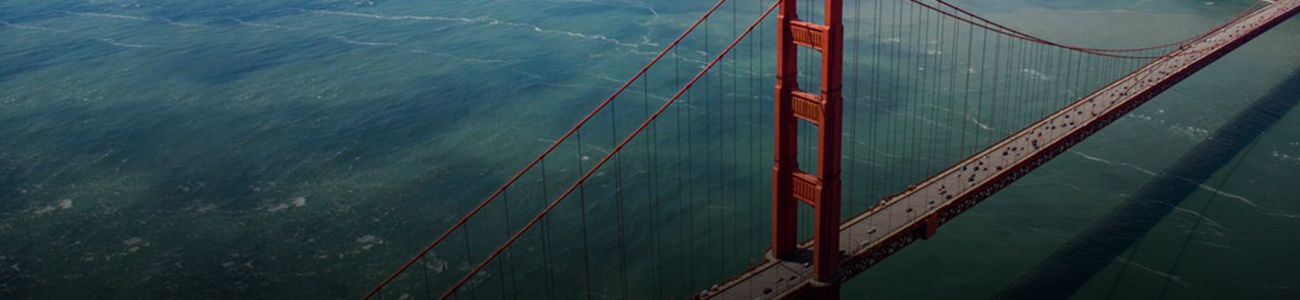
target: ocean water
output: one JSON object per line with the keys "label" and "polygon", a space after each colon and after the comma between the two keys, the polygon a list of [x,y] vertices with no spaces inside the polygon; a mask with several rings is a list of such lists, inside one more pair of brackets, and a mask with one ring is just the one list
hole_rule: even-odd
{"label": "ocean water", "polygon": [[[706,1],[659,0],[451,1],[74,1],[8,0],[0,4],[0,180],[0,299],[351,299],[358,298],[541,151],[663,47],[711,4]],[[1287,80],[1300,64],[1300,25],[1289,21],[1231,54],[949,224],[934,239],[914,245],[844,286],[847,299],[985,299],[996,295],[1163,172],[1251,104],[1267,97],[1300,97],[1300,84]],[[1290,238],[1300,224],[1300,113],[1282,110],[1280,119],[1205,181],[1152,230],[1078,290],[1073,299],[1147,299],[1300,299],[1300,243]],[[1250,5],[1248,1],[1079,1],[1003,0],[954,2],[994,19],[1045,37],[1100,47],[1144,45],[1176,40],[1218,24]],[[678,298],[713,284],[710,276],[671,294]],[[699,61],[713,54],[694,45],[678,57]],[[752,17],[766,2],[742,1],[741,13]],[[752,166],[760,180],[767,176],[764,158]],[[754,77],[769,86],[771,70],[760,71]],[[632,293],[633,299],[672,295]],[[732,26],[714,23],[713,27],[730,33]]]}

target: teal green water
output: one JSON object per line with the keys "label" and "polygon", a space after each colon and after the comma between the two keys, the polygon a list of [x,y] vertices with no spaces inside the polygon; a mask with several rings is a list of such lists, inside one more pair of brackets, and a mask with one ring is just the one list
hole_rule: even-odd
{"label": "teal green water", "polygon": [[[707,8],[705,1],[658,0],[636,1],[53,1],[11,0],[0,4],[0,184],[0,299],[351,299],[361,295],[544,148]],[[1300,26],[1290,21],[1220,61],[943,228],[935,239],[916,244],[845,286],[846,299],[979,299],[991,297],[1130,194],[1300,66]],[[1300,113],[1290,112],[1245,152],[1232,176],[1221,170],[1137,246],[1086,285],[1074,298],[1152,299],[1169,280],[1169,299],[1294,299],[1300,297],[1300,243],[1290,238],[1300,225]],[[1007,0],[962,3],[991,18],[1046,36],[1085,45],[1130,46],[1175,40],[1217,24],[1246,7],[1245,1],[1069,1]],[[730,271],[719,270],[667,293],[680,296],[706,287]],[[737,140],[765,152],[771,134],[760,130]],[[761,182],[768,174],[765,160],[735,163]],[[730,77],[763,79],[757,91],[769,91],[771,68]],[[678,61],[697,62],[709,56],[693,43]],[[745,0],[740,12],[752,16],[762,3]],[[770,119],[758,118],[745,126],[770,129]],[[1191,240],[1176,270],[1171,268],[1187,237]],[[657,213],[670,214],[692,206],[664,206]],[[609,149],[605,144],[587,147],[591,157]],[[730,24],[714,24],[714,34],[732,32]],[[701,171],[685,178],[704,180],[716,174]],[[632,292],[634,299],[669,295]],[[1207,218],[1192,231],[1198,215]]]}

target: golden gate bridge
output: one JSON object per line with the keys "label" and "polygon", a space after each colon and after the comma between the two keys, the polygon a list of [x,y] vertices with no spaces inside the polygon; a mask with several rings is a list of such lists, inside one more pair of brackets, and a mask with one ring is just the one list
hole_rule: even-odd
{"label": "golden gate bridge", "polygon": [[[840,285],[914,242],[935,236],[937,228],[1211,63],[1299,12],[1300,0],[1259,1],[1225,23],[1184,39],[1155,46],[1115,49],[1085,47],[1041,38],[993,21],[944,0],[857,0],[849,10],[842,0],[778,0],[742,10],[736,0],[720,0],[585,117],[432,242],[375,287],[362,299],[675,298],[716,299],[838,299]],[[753,78],[775,76],[775,89]],[[771,171],[754,166],[773,158]],[[691,50],[712,59],[691,59]],[[771,29],[775,39],[758,39]],[[667,87],[673,92],[661,95],[654,91]]]}

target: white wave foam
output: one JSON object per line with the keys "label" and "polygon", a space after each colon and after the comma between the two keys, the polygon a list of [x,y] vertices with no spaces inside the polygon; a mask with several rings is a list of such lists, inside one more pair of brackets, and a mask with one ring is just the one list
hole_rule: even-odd
{"label": "white wave foam", "polygon": [[530,24],[505,21],[487,17],[468,18],[458,17],[418,16],[407,15],[391,16],[379,14],[370,14],[350,12],[316,10],[311,12],[315,14],[324,14],[355,17],[360,17],[387,20],[425,20],[448,21],[467,23],[485,23],[489,25],[502,25],[530,29],[536,32],[542,33],[557,34],[587,39],[599,40],[609,42],[616,45],[634,48],[639,48],[642,44],[629,43],[603,35],[561,30],[549,29]]}
{"label": "white wave foam", "polygon": [[527,72],[525,71],[520,70],[516,68],[512,68],[511,70],[512,72],[524,75],[534,79],[544,79],[545,77],[541,75]]}
{"label": "white wave foam", "polygon": [[651,24],[656,21],[661,17],[651,4],[644,4],[645,5],[643,8],[650,12],[652,16],[651,19],[637,24],[647,30],[641,37],[641,44],[653,47],[658,47],[660,44],[651,42],[650,36],[654,34],[655,31]]}
{"label": "white wave foam", "polygon": [[385,241],[373,235],[368,234],[360,237],[356,238],[356,243],[361,244],[360,249],[363,250],[368,250],[376,245],[380,245],[385,244]]}
{"label": "white wave foam", "polygon": [[74,14],[87,17],[113,18],[118,19],[122,19],[144,21],[149,21],[149,19],[144,17],[134,16],[115,14],[99,13],[83,12],[71,12],[67,12]]}
{"label": "white wave foam", "polygon": [[407,52],[412,53],[427,54],[439,56],[443,56],[450,57],[454,59],[467,62],[482,63],[503,63],[516,62],[519,60],[506,60],[492,59],[474,58],[464,57],[448,53],[427,51],[428,50],[407,50]]}
{"label": "white wave foam", "polygon": [[1206,245],[1218,248],[1227,249],[1232,249],[1232,247],[1228,245],[1219,244],[1207,242],[1208,241],[1198,240],[1198,242]]}
{"label": "white wave foam", "polygon": [[1131,113],[1126,116],[1151,122],[1163,123],[1166,121],[1155,119],[1154,117],[1147,115]]}
{"label": "white wave foam", "polygon": [[230,19],[242,25],[250,26],[255,27],[270,28],[286,30],[299,30],[302,28],[287,27],[273,24],[253,22],[244,21],[244,20],[232,17],[227,17]]}
{"label": "white wave foam", "polygon": [[425,256],[422,260],[425,269],[432,270],[434,274],[441,274],[442,272],[447,270],[447,261],[438,258],[438,254],[430,252],[429,255]]}
{"label": "white wave foam", "polygon": [[365,235],[360,237],[356,238],[356,242],[359,243],[372,243],[378,241],[382,241],[373,235]]}
{"label": "white wave foam", "polygon": [[885,167],[885,165],[871,161],[866,159],[854,157],[848,155],[844,155],[843,157],[856,162],[860,163],[874,166],[879,167]]}
{"label": "white wave foam", "polygon": [[288,209],[294,207],[302,207],[306,205],[306,197],[293,197],[286,202],[273,204],[275,205],[264,206],[265,211],[270,212],[276,212]]}
{"label": "white wave foam", "polygon": [[1167,129],[1180,135],[1185,136],[1193,140],[1198,141],[1203,140],[1211,134],[1208,130],[1192,126],[1186,126],[1172,125]]}
{"label": "white wave foam", "polygon": [[933,108],[941,110],[945,112],[950,112],[951,114],[952,110],[951,109],[933,104],[922,104],[921,107],[926,107]]}
{"label": "white wave foam", "polygon": [[0,20],[0,24],[6,27],[10,27],[14,28],[23,29],[33,30],[50,32],[63,33],[70,32],[67,30],[60,30],[41,27],[24,25],[10,23],[4,20]]}
{"label": "white wave foam", "polygon": [[1034,79],[1046,81],[1050,81],[1051,77],[1037,70],[1025,68],[1020,71],[1028,77]]}
{"label": "white wave foam", "polygon": [[1136,262],[1133,262],[1121,257],[1117,258],[1117,259],[1123,262],[1136,267],[1151,274],[1159,277],[1166,278],[1185,287],[1190,288],[1191,284],[1183,281],[1180,277],[1166,273],[1162,271],[1156,270]]}
{"label": "white wave foam", "polygon": [[101,38],[100,41],[107,43],[111,45],[122,47],[133,48],[157,48],[161,46],[149,45],[137,44],[133,44],[118,42],[113,39],[109,38]]}
{"label": "white wave foam", "polygon": [[1263,213],[1267,215],[1287,218],[1292,219],[1300,219],[1300,214],[1294,213],[1278,210],[1264,210]]}
{"label": "white wave foam", "polygon": [[696,64],[700,67],[702,68],[703,66],[708,64],[708,62],[703,60],[696,59],[683,56],[676,54],[676,52],[669,53],[670,57],[671,56],[682,61],[683,61]]}
{"label": "white wave foam", "polygon": [[161,20],[171,25],[192,28],[212,28],[210,26],[199,24],[183,22],[179,22],[166,18],[161,18]]}
{"label": "white wave foam", "polygon": [[627,81],[614,78],[606,74],[600,74],[598,77],[603,80],[616,83],[624,83]]}
{"label": "white wave foam", "polygon": [[346,37],[342,36],[335,36],[334,39],[338,40],[345,43],[350,44],[368,46],[396,46],[399,45],[395,43],[383,42],[370,42],[351,40]]}
{"label": "white wave foam", "polygon": [[384,20],[414,20],[437,21],[449,21],[466,23],[481,22],[487,22],[492,20],[481,18],[474,18],[476,19],[453,17],[425,16],[407,15],[400,15],[392,16],[375,13],[371,14],[338,11],[314,10],[311,13],[319,15],[332,15],[354,17],[368,18]]}
{"label": "white wave foam", "polygon": [[1296,157],[1281,153],[1275,150],[1273,150],[1271,155],[1275,158],[1285,161],[1291,161],[1300,162],[1300,157]]}
{"label": "white wave foam", "polygon": [[996,129],[985,124],[980,122],[975,118],[971,116],[968,116],[968,119],[972,122],[979,126],[981,129],[989,131],[993,131]]}
{"label": "white wave foam", "polygon": [[1100,158],[1088,155],[1084,153],[1073,150],[1068,151],[1074,153],[1083,157],[1090,160],[1107,164],[1115,166],[1119,166],[1128,167],[1138,171],[1142,173],[1147,174],[1152,176],[1156,176],[1158,175],[1154,172],[1146,169],[1132,164],[1120,162],[1114,162]]}
{"label": "white wave foam", "polygon": [[71,199],[62,199],[55,202],[55,204],[42,206],[31,211],[33,215],[41,215],[52,212],[58,210],[65,210],[73,208],[73,203]]}
{"label": "white wave foam", "polygon": [[1198,184],[1202,189],[1218,194],[1218,195],[1238,200],[1250,206],[1258,208],[1260,207],[1257,204],[1249,199],[1242,196],[1237,195],[1221,191],[1210,186],[1203,184]]}
{"label": "white wave foam", "polygon": [[1226,230],[1230,230],[1216,221],[1205,216],[1196,211],[1176,206],[1172,207],[1177,211],[1190,214],[1206,221],[1206,224],[1219,229]]}
{"label": "white wave foam", "polygon": [[887,44],[900,43],[902,39],[898,38],[885,38],[880,40],[882,41],[880,42]]}

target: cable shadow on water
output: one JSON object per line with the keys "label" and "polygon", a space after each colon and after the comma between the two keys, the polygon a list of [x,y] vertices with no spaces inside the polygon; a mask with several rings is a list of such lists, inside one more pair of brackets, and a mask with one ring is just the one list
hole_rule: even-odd
{"label": "cable shadow on water", "polygon": [[992,299],[1067,299],[1126,250],[1131,247],[1215,173],[1226,165],[1257,138],[1279,121],[1300,102],[1300,94],[1293,87],[1300,87],[1300,68],[1277,85],[1266,95],[1235,116],[1130,197],[996,295]]}

